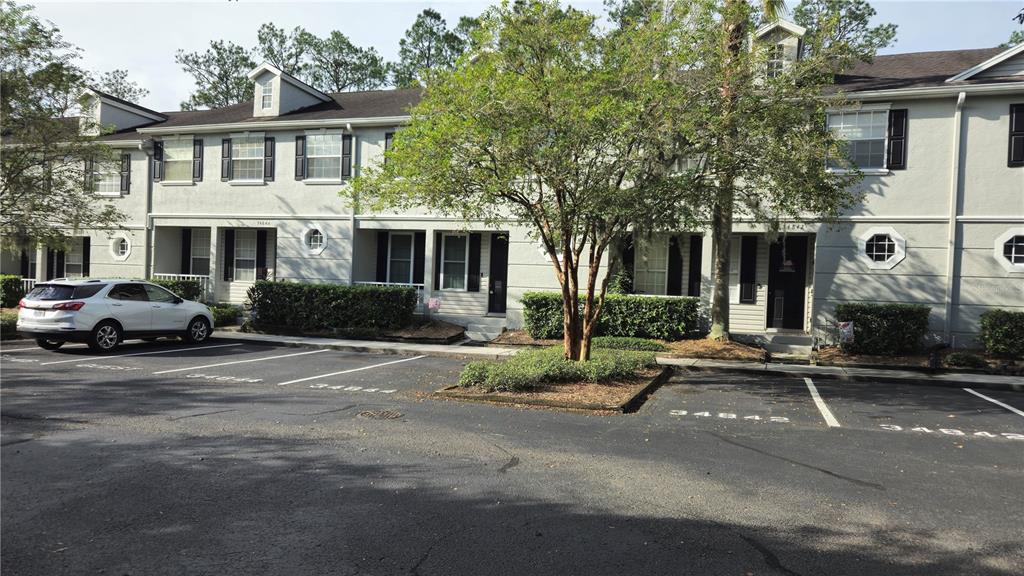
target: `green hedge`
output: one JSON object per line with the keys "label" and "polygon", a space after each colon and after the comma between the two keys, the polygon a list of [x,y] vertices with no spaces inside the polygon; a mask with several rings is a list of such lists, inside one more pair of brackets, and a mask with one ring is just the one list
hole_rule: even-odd
{"label": "green hedge", "polygon": [[173,279],[152,279],[151,282],[161,286],[169,290],[185,300],[200,301],[206,300],[199,280]]}
{"label": "green hedge", "polygon": [[1015,358],[1024,358],[1024,312],[1014,312],[998,309],[982,313],[979,337],[987,353],[995,356]]}
{"label": "green hedge", "polygon": [[854,325],[854,337],[853,342],[842,343],[841,347],[846,352],[858,354],[888,355],[890,356],[918,352],[927,330],[930,307],[922,305],[894,304],[846,303],[836,306],[835,314],[839,322],[853,321]]}
{"label": "green hedge", "polygon": [[16,329],[18,314],[15,312],[8,312],[10,311],[0,313],[0,340],[5,340],[17,338]]}
{"label": "green hedge", "polygon": [[[698,299],[689,297],[667,297],[608,294],[602,314],[597,327],[597,335],[672,340],[679,340],[696,331],[698,324]],[[535,339],[561,338],[563,333],[562,302],[561,294],[556,292],[528,292],[520,299],[523,305],[526,331]]]}
{"label": "green hedge", "polygon": [[228,304],[218,304],[209,306],[214,319],[214,326],[217,327],[235,325],[241,312],[240,307]]}
{"label": "green hedge", "polygon": [[311,332],[336,332],[354,329],[365,331],[397,329],[411,324],[417,301],[415,289],[410,287],[353,286],[333,284],[313,284],[271,281],[258,281],[248,290],[248,298],[252,305],[252,326],[257,329],[278,328]]}
{"label": "green hedge", "polygon": [[591,361],[577,362],[565,360],[562,347],[549,347],[544,349],[524,350],[504,362],[481,361],[468,363],[459,377],[459,385],[464,387],[477,386],[489,391],[517,391],[528,390],[545,384],[561,382],[602,382],[634,376],[638,370],[656,365],[654,353],[604,349],[594,350],[591,355]]}
{"label": "green hedge", "polygon": [[21,298],[25,295],[22,285],[22,278],[17,275],[0,275],[0,307],[9,308],[16,307]]}

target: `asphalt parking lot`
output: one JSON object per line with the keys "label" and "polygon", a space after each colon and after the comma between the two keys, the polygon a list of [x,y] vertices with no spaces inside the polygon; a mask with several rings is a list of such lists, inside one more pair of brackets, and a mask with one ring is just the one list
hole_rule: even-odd
{"label": "asphalt parking lot", "polygon": [[567,574],[1018,574],[1024,558],[1020,534],[1024,498],[1024,393],[953,388],[679,372],[635,414],[608,416],[461,403],[427,398],[426,393],[454,382],[464,362],[453,359],[290,348],[213,340],[195,348],[175,341],[131,342],[112,355],[96,356],[80,345],[49,353],[22,342],[1,349],[3,574]]}

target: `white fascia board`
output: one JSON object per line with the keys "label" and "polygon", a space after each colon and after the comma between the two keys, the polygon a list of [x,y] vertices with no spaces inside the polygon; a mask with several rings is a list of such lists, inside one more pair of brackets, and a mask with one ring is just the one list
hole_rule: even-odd
{"label": "white fascia board", "polygon": [[913,98],[931,98],[955,96],[962,92],[978,95],[1011,93],[1018,92],[1024,95],[1024,82],[1009,82],[1007,83],[959,86],[937,86],[883,90],[873,90],[846,92],[830,95],[828,98],[852,100],[880,100],[898,98],[908,99]]}
{"label": "white fascia board", "polygon": [[960,81],[969,79],[977,74],[994,66],[1018,54],[1024,53],[1024,43],[1021,43],[1000,53],[981,63],[958,74],[945,80],[947,83]]}
{"label": "white fascia board", "polygon": [[90,88],[85,90],[102,103],[154,121],[162,121],[167,120],[168,116],[134,105],[130,105],[115,101]]}
{"label": "white fascia board", "polygon": [[793,34],[793,35],[802,37],[806,32],[806,28],[805,28],[787,20],[780,19],[764,24],[755,31],[754,36],[760,38],[776,28],[781,28]]}
{"label": "white fascia board", "polygon": [[333,127],[344,128],[348,125],[355,127],[365,127],[399,125],[407,123],[411,117],[407,115],[399,116],[340,119],[304,120],[282,120],[258,122],[229,123],[170,127],[160,127],[138,128],[138,132],[144,134],[181,134],[272,130],[329,128]]}
{"label": "white fascia board", "polygon": [[264,62],[252,70],[248,74],[248,78],[253,81],[264,72],[269,72],[282,78],[283,80],[318,99],[324,102],[328,102],[333,100],[328,95],[312,87],[291,75],[283,71],[269,63]]}

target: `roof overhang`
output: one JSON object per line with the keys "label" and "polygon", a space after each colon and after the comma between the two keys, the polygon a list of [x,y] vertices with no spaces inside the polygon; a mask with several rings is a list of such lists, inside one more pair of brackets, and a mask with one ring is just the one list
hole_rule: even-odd
{"label": "roof overhang", "polygon": [[358,118],[348,118],[305,120],[285,120],[250,122],[195,125],[168,127],[161,127],[157,126],[137,129],[140,134],[164,135],[241,131],[301,129],[362,127],[391,126],[407,123],[411,117],[407,115],[397,116]]}
{"label": "roof overhang", "polygon": [[1019,54],[1024,53],[1024,41],[1022,43],[1008,49],[954,76],[947,79],[946,82],[955,82],[969,79],[974,76],[1010,58]]}
{"label": "roof overhang", "polygon": [[248,73],[248,78],[254,81],[257,77],[265,72],[269,72],[280,77],[285,81],[299,89],[324,102],[329,102],[333,99],[326,94],[312,87],[268,62],[263,62]]}
{"label": "roof overhang", "polygon": [[806,28],[805,28],[787,20],[777,19],[778,20],[761,25],[754,33],[755,38],[761,38],[777,28],[780,28],[796,36],[801,37],[806,33]]}
{"label": "roof overhang", "polygon": [[961,92],[976,95],[992,95],[1020,93],[1024,95],[1024,81],[995,84],[988,84],[949,86],[940,86],[879,90],[871,90],[848,92],[830,95],[831,98],[842,98],[855,101],[868,100],[927,98],[937,98],[955,96]]}
{"label": "roof overhang", "polygon": [[167,120],[167,116],[140,106],[124,103],[113,99],[93,89],[85,89],[87,94],[97,99],[102,103],[154,121],[163,121]]}

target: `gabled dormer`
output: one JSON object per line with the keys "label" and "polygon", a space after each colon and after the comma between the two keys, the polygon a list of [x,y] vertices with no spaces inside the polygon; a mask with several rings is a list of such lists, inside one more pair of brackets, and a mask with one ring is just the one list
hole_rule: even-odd
{"label": "gabled dormer", "polygon": [[268,63],[264,62],[251,71],[248,76],[253,82],[254,95],[253,102],[253,117],[276,117],[303,108],[332,100],[328,95],[308,85]]}
{"label": "gabled dormer", "polygon": [[806,32],[806,28],[786,20],[778,19],[760,26],[754,33],[754,45],[768,50],[767,75],[773,77],[779,74],[791,63],[801,59],[803,48],[803,37]]}
{"label": "gabled dormer", "polygon": [[160,113],[94,89],[88,89],[83,96],[86,101],[83,107],[83,132],[98,134],[100,130],[107,130],[120,131],[167,120],[167,116]]}

